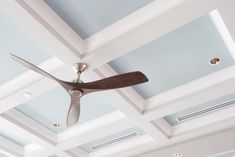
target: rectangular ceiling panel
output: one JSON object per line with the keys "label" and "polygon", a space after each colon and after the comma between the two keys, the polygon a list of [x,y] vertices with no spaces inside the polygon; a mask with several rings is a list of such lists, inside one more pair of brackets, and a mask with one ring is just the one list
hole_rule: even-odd
{"label": "rectangular ceiling panel", "polygon": [[12,53],[32,62],[35,64],[38,64],[50,58],[52,55],[38,43],[36,41],[27,31],[23,29],[18,25],[6,16],[0,12],[0,45],[0,68],[1,74],[0,81],[0,85],[5,83],[12,79],[13,79],[26,70],[25,68],[18,64],[10,58],[9,53]]}
{"label": "rectangular ceiling panel", "polygon": [[71,0],[67,1],[61,0],[44,0],[51,9],[65,22],[82,38],[85,39],[119,20],[153,1],[154,0],[98,0],[100,1],[92,0]]}
{"label": "rectangular ceiling panel", "polygon": [[[61,87],[58,87],[54,89],[25,103],[25,104],[20,105],[17,109],[28,116],[55,132],[59,132],[63,131],[67,129],[66,122],[67,113],[69,108],[70,102],[70,98],[68,93]],[[81,98],[81,110],[79,123],[77,125],[84,123],[102,116],[110,113],[116,111],[116,110],[107,100],[105,94],[105,92],[96,92],[98,93],[93,93],[86,95]],[[53,124],[60,124],[60,127],[58,128],[53,127]]]}
{"label": "rectangular ceiling panel", "polygon": [[[234,60],[228,50],[217,29],[209,15],[207,15],[198,19],[151,42],[141,47],[136,49],[129,53],[116,59],[108,64],[118,73],[133,71],[142,71],[149,78],[149,82],[141,85],[135,86],[134,89],[145,99],[155,96],[161,93],[197,79],[225,68],[234,65]],[[220,63],[212,66],[209,61],[215,57],[220,58]]]}

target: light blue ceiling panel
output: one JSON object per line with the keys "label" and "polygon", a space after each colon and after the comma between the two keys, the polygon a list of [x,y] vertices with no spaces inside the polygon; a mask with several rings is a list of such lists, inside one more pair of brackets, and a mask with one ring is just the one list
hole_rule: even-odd
{"label": "light blue ceiling panel", "polygon": [[[204,16],[196,20],[149,43],[148,44],[133,51],[109,63],[113,69],[119,73],[127,72],[136,70],[141,71],[149,78],[149,82],[141,85],[135,86],[134,89],[145,99],[152,97],[161,93],[197,79],[230,66],[234,64],[234,61],[227,49],[221,37],[211,19],[209,16]],[[210,65],[209,62],[210,58],[219,56],[221,59],[221,63],[216,65]]]}
{"label": "light blue ceiling panel", "polygon": [[[17,109],[45,126],[55,132],[60,132],[66,129],[66,118],[69,107],[70,101],[69,95],[66,92],[62,87],[58,87],[55,89],[51,90],[51,91],[33,99],[30,101],[17,107]],[[98,93],[93,93],[83,96],[81,100],[81,108],[80,119],[78,125],[82,123],[86,122],[104,115],[113,112],[117,110],[107,101],[106,102],[106,97],[105,92],[96,92]],[[62,126],[59,128],[53,128],[52,125],[54,123],[58,123]]]}
{"label": "light blue ceiling panel", "polygon": [[19,145],[24,146],[30,144],[31,142],[30,140],[24,137],[22,137],[24,136],[20,134],[16,131],[18,130],[11,130],[3,126],[1,127],[0,128],[0,136],[4,137],[4,138],[8,139],[13,142]]}
{"label": "light blue ceiling panel", "polygon": [[54,10],[56,14],[66,22],[80,37],[84,39],[112,24],[124,17],[144,6],[153,1],[154,0],[65,0],[45,0],[49,7]]}
{"label": "light blue ceiling panel", "polygon": [[12,53],[31,61],[36,64],[38,64],[42,62],[51,57],[51,54],[49,53],[43,48],[28,34],[26,30],[24,30],[10,19],[5,16],[0,11],[0,66],[1,75],[0,80],[0,85],[5,83],[10,80],[14,78],[18,75],[25,71],[25,68],[11,60],[8,53]]}
{"label": "light blue ceiling panel", "polygon": [[[229,107],[235,107],[235,93],[228,95],[216,99],[203,104],[199,105],[195,107],[184,110],[177,113],[172,114],[165,117],[164,118],[169,124],[173,126],[184,122],[197,117],[206,115]],[[186,120],[180,121],[176,120],[179,118],[183,118]],[[223,116],[222,114],[221,116]],[[186,118],[188,119],[185,119]]]}

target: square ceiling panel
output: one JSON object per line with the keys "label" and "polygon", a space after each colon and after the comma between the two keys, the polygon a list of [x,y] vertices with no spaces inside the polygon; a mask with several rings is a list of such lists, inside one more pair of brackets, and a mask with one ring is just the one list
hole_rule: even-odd
{"label": "square ceiling panel", "polygon": [[97,0],[71,0],[67,1],[61,0],[44,0],[51,9],[53,9],[56,14],[65,22],[83,39],[85,39],[119,20],[153,1],[154,0]]}
{"label": "square ceiling panel", "polygon": [[1,136],[21,146],[25,146],[31,143],[31,141],[30,140],[26,138],[22,135],[17,132],[17,130],[7,129],[9,128],[4,127],[0,127],[0,136]]}
{"label": "square ceiling panel", "polygon": [[[70,98],[67,92],[61,87],[57,87],[57,88],[50,91],[49,92],[35,98],[28,102],[17,107],[17,111],[18,110],[40,123],[42,124],[53,131],[57,133],[63,131],[67,129],[66,124],[66,118],[70,103]],[[105,92],[96,92],[98,93],[93,93],[86,95],[81,98],[81,108],[80,119],[78,125],[89,121],[110,113],[116,111],[116,110],[111,104],[107,102],[105,96]],[[60,124],[60,128],[54,128],[52,125],[55,123]]]}
{"label": "square ceiling panel", "polygon": [[208,102],[186,110],[178,112],[168,116],[164,117],[164,118],[169,124],[173,126],[193,119],[199,117],[212,113],[218,111],[231,107],[235,107],[235,93],[228,95],[216,99]]}
{"label": "square ceiling panel", "polygon": [[40,45],[28,34],[26,30],[21,29],[21,27],[15,23],[10,19],[0,12],[0,45],[0,61],[1,65],[0,68],[1,74],[0,81],[0,85],[5,83],[12,79],[13,79],[26,70],[25,68],[20,65],[16,63],[9,57],[9,53],[12,53],[26,59],[31,61],[36,64],[38,64],[46,60],[52,56],[52,55]]}
{"label": "square ceiling panel", "polygon": [[[138,70],[144,72],[149,79],[149,82],[141,85],[135,86],[134,89],[145,99],[155,96],[161,93],[197,79],[230,66],[234,65],[234,61],[230,53],[227,49],[219,33],[210,16],[206,15],[194,21],[151,42],[144,46],[134,50],[131,52],[109,63],[109,64],[117,73],[121,73]],[[220,64],[214,65],[209,64],[209,60],[214,57],[219,57],[221,60]]]}

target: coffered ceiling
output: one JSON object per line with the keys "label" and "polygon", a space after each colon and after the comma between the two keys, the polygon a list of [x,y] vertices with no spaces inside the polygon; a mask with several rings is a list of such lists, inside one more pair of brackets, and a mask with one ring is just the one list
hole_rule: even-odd
{"label": "coffered ceiling", "polygon": [[[235,61],[235,48],[234,44],[235,32],[235,22],[233,17],[235,2],[231,0],[118,0],[103,0],[99,1],[85,0],[0,0],[0,68],[1,72],[0,83],[0,143],[0,156],[13,157],[112,157],[121,156],[125,157],[134,156],[148,157],[157,156],[171,157],[179,153],[186,154],[195,148],[196,142],[202,142],[208,147],[207,143],[212,143],[215,136],[228,138],[234,132],[235,108],[234,104],[235,98]],[[83,97],[81,104],[81,117],[79,122],[71,127],[66,127],[66,117],[70,103],[69,96],[58,84],[22,67],[9,58],[9,52],[19,56],[37,65],[61,79],[71,81],[76,77],[72,67],[73,63],[84,62],[88,64],[88,69],[82,76],[82,81],[87,82],[118,74],[137,70],[144,72],[149,79],[148,83],[121,89],[94,93]],[[231,157],[234,153],[233,149],[235,141],[231,140],[229,143],[223,142],[223,148],[203,150],[197,157]],[[212,64],[211,59],[220,59],[216,64]],[[196,157],[194,153],[191,157]]]}

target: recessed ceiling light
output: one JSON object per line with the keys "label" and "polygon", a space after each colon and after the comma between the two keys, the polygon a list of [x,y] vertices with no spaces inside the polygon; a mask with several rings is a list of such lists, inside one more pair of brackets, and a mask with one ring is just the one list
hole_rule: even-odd
{"label": "recessed ceiling light", "polygon": [[180,153],[173,153],[172,156],[175,157],[182,157],[182,154]]}
{"label": "recessed ceiling light", "polygon": [[212,65],[216,65],[220,63],[221,59],[218,57],[214,57],[210,59],[209,63]]}
{"label": "recessed ceiling light", "polygon": [[24,95],[25,98],[29,98],[32,97],[32,94],[28,92],[25,92]]}
{"label": "recessed ceiling light", "polygon": [[52,126],[54,128],[60,128],[61,125],[58,123],[53,123]]}

